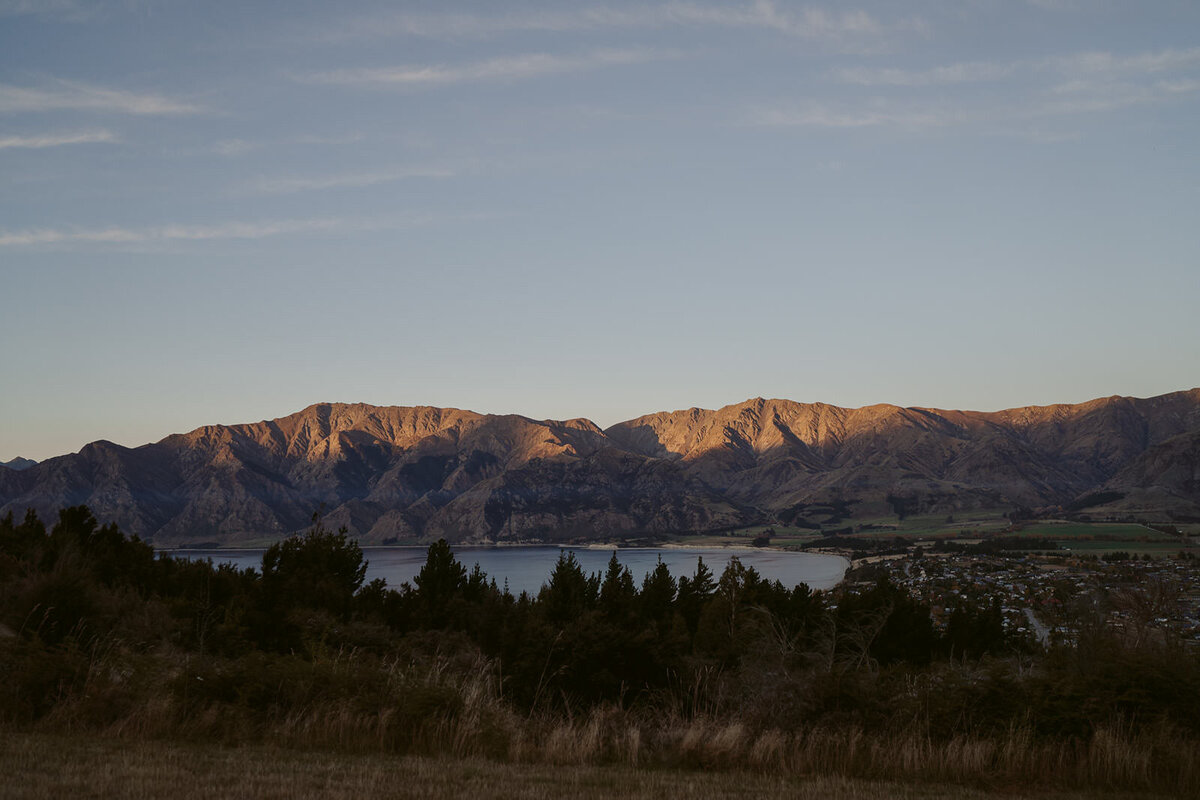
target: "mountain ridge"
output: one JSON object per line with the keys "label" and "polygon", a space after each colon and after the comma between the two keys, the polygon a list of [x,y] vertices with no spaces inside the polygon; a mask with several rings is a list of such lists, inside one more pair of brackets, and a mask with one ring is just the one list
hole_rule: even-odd
{"label": "mountain ridge", "polygon": [[0,514],[32,508],[47,516],[63,506],[86,503],[100,517],[162,545],[204,541],[227,543],[282,536],[307,526],[315,509],[324,508],[328,524],[344,525],[365,542],[445,537],[459,541],[530,541],[712,531],[753,523],[808,524],[833,507],[858,515],[996,508],[1068,506],[1091,493],[1104,492],[1104,514],[1135,512],[1173,519],[1200,517],[1200,485],[1195,470],[1200,442],[1200,388],[1146,398],[1112,396],[1083,402],[981,412],[878,404],[856,408],[757,397],[716,409],[691,408],[643,415],[602,429],[589,419],[547,420],[428,406],[376,406],[360,403],[315,403],[283,418],[231,425],[207,425],[131,449],[102,440],[21,470],[0,467]]}

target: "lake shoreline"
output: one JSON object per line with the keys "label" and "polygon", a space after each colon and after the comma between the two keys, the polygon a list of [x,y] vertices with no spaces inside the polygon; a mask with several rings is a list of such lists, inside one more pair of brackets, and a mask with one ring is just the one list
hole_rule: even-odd
{"label": "lake shoreline", "polygon": [[[658,544],[631,544],[609,541],[582,543],[532,542],[492,542],[450,543],[451,549],[489,549],[552,548],[583,550],[651,550],[655,549],[678,550],[697,550],[798,553],[811,553],[830,554],[823,551],[811,551],[773,545],[757,546],[746,544],[689,544],[685,542],[675,541]],[[249,552],[266,550],[270,546],[226,546],[219,545],[198,547],[154,547],[156,553],[216,552]],[[358,544],[363,551],[372,550],[427,550],[430,544]]]}
{"label": "lake shoreline", "polygon": [[[676,577],[691,576],[701,558],[718,577],[733,558],[737,558],[747,567],[753,567],[765,581],[779,581],[789,586],[803,583],[815,590],[828,591],[840,584],[851,565],[844,556],[767,547],[754,547],[747,544],[689,545],[679,542],[626,546],[593,542],[584,545],[564,543],[475,544],[451,546],[459,560],[467,569],[477,564],[489,578],[508,585],[514,593],[526,591],[536,594],[548,580],[562,552],[571,552],[587,573],[603,572],[612,553],[638,579],[662,560]],[[369,545],[361,548],[367,567],[366,579],[383,578],[391,588],[397,588],[413,580],[425,562],[425,547],[414,545]],[[262,555],[269,548],[261,547],[237,548],[166,548],[156,551],[162,556],[227,563],[239,569],[261,570]]]}

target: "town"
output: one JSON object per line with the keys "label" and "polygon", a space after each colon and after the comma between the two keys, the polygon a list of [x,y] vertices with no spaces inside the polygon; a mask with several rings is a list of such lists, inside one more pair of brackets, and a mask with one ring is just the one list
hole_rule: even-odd
{"label": "town", "polygon": [[935,627],[944,630],[957,606],[986,607],[998,603],[1006,632],[1045,646],[1057,641],[1074,642],[1082,626],[1103,624],[1129,635],[1135,644],[1147,637],[1177,638],[1193,646],[1200,646],[1200,559],[1187,549],[1160,558],[1117,551],[1098,556],[1065,549],[1043,552],[995,549],[990,552],[970,552],[970,546],[953,551],[942,542],[915,542],[906,552],[856,558],[839,591],[857,593],[885,578],[903,589],[912,599],[929,606]]}

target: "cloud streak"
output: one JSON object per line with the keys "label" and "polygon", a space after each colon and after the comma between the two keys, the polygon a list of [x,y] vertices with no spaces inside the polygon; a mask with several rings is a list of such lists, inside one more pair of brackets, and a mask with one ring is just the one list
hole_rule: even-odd
{"label": "cloud streak", "polygon": [[92,18],[98,12],[98,8],[86,6],[74,0],[0,0],[0,17],[32,16],[59,19],[70,22],[81,22]]}
{"label": "cloud streak", "polygon": [[299,176],[265,179],[261,179],[252,185],[253,190],[265,194],[281,194],[315,190],[343,188],[359,188],[400,181],[413,178],[440,178],[453,177],[455,173],[451,169],[432,167],[413,167],[402,169],[340,174],[314,177]]}
{"label": "cloud streak", "polygon": [[614,66],[628,65],[680,57],[677,51],[628,49],[624,50],[599,50],[575,56],[534,53],[499,58],[455,66],[437,65],[335,70],[296,76],[302,82],[325,85],[419,88],[488,81],[514,81]]}
{"label": "cloud streak", "polygon": [[1059,82],[1050,88],[1049,94],[1063,111],[1098,112],[1161,102],[1200,91],[1200,47],[1183,50],[1170,49],[1154,52],[1126,55],[1098,52],[1081,53],[1048,61],[1047,66],[1059,74]]}
{"label": "cloud streak", "polygon": [[969,62],[940,66],[925,70],[909,70],[893,68],[843,68],[832,73],[835,80],[842,83],[873,87],[914,87],[937,86],[998,80],[1011,76],[1019,70],[1019,65],[1010,63]]}
{"label": "cloud streak", "polygon": [[[790,101],[752,109],[744,119],[749,126],[845,129],[884,127],[915,130],[979,124],[989,125],[1113,111],[1128,107],[1150,105],[1200,93],[1200,48],[1119,55],[1106,52],[1086,52],[1063,56],[1005,62],[963,62],[916,70],[892,68],[840,68],[827,74],[831,81],[879,90],[875,96],[856,101],[852,96],[829,103],[817,99]],[[887,90],[963,86],[1008,81],[1003,87],[982,91],[938,92],[936,97]],[[1046,140],[1061,140],[1074,137],[1055,134]]]}
{"label": "cloud streak", "polygon": [[971,115],[960,110],[941,108],[910,108],[875,105],[874,107],[858,109],[854,108],[843,109],[833,108],[821,103],[809,103],[760,108],[751,112],[746,121],[748,126],[773,127],[801,127],[835,129],[871,128],[887,126],[913,130],[945,127],[969,121]]}
{"label": "cloud streak", "polygon": [[43,134],[28,136],[0,136],[0,150],[14,148],[37,149],[79,144],[102,143],[114,143],[119,141],[118,137],[110,131],[104,130],[94,130],[69,133]]}
{"label": "cloud streak", "polygon": [[1200,47],[1182,50],[1172,49],[1128,55],[1118,55],[1107,52],[1087,52],[1046,60],[1040,63],[1052,66],[1065,73],[1093,75],[1146,75],[1183,70],[1200,66]]}
{"label": "cloud streak", "polygon": [[989,82],[1020,75],[1034,76],[1040,74],[1056,75],[1062,80],[1082,81],[1086,80],[1148,77],[1200,67],[1200,47],[1185,50],[1169,49],[1160,51],[1122,55],[1102,51],[1084,52],[1064,56],[1003,62],[963,62],[919,70],[892,68],[844,68],[833,71],[832,77],[836,82],[871,87],[920,87]]}
{"label": "cloud streak", "polygon": [[205,110],[198,106],[152,93],[139,93],[68,81],[60,80],[48,88],[32,88],[0,83],[0,113],[20,113],[70,110],[103,112],[136,115],[184,115],[200,113]]}
{"label": "cloud streak", "polygon": [[492,15],[472,14],[420,14],[398,13],[365,17],[349,21],[337,30],[323,33],[321,37],[332,41],[395,36],[408,36],[438,39],[481,39],[522,32],[568,33],[613,29],[658,29],[674,27],[704,27],[766,30],[807,40],[843,43],[851,40],[876,39],[897,30],[923,32],[926,26],[918,20],[909,20],[893,25],[883,23],[864,10],[832,11],[813,7],[792,11],[771,0],[755,0],[751,2],[721,5],[681,2],[630,8],[597,7],[571,10],[546,9],[535,12]]}
{"label": "cloud streak", "polygon": [[113,227],[98,229],[32,229],[21,231],[0,231],[0,247],[27,247],[60,244],[133,244],[206,241],[211,240],[252,240],[296,234],[325,233],[378,230],[422,223],[422,218],[414,217],[406,220],[373,220],[334,218],[313,218],[250,222],[230,221],[212,225],[187,225],[175,224],[146,228],[131,228]]}

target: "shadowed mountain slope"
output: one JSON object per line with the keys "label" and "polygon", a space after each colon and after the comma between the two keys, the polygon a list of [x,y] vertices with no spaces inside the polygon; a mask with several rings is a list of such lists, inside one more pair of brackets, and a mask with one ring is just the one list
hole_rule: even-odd
{"label": "shadowed mountain slope", "polygon": [[854,409],[758,398],[714,411],[696,409],[651,415],[621,423],[605,431],[615,443],[642,454],[682,461],[691,472],[730,492],[731,497],[773,510],[805,502],[826,501],[838,494],[855,496],[860,502],[874,502],[884,497],[910,494],[931,509],[966,507],[988,502],[1033,506],[1065,503],[1105,481],[1153,444],[1200,427],[1200,389],[1147,399],[1112,397],[1081,404],[1017,408],[999,412],[971,412],[878,405]]}
{"label": "shadowed mountain slope", "polygon": [[1117,473],[1092,496],[1083,498],[1079,505],[1084,506],[1092,505],[1099,513],[1151,515],[1179,520],[1200,520],[1200,431],[1193,430],[1152,446]]}
{"label": "shadowed mountain slope", "polygon": [[196,542],[234,543],[286,535],[307,525],[314,510],[324,509],[329,525],[345,525],[366,542],[437,537],[474,541],[530,541],[714,530],[754,522],[801,521],[815,509],[835,507],[859,515],[1062,505],[1083,509],[1098,491],[1106,509],[1130,508],[1182,518],[1198,512],[1196,458],[1200,432],[1200,388],[1147,399],[1111,397],[1078,404],[973,412],[877,405],[854,409],[758,398],[716,410],[694,409],[641,416],[602,431],[588,420],[551,421],[427,407],[378,407],[361,404],[318,404],[281,419],[231,426],[210,425],[133,449],[102,441],[18,471],[0,466],[0,512],[53,514],[61,506],[87,503],[97,516],[163,545]]}

